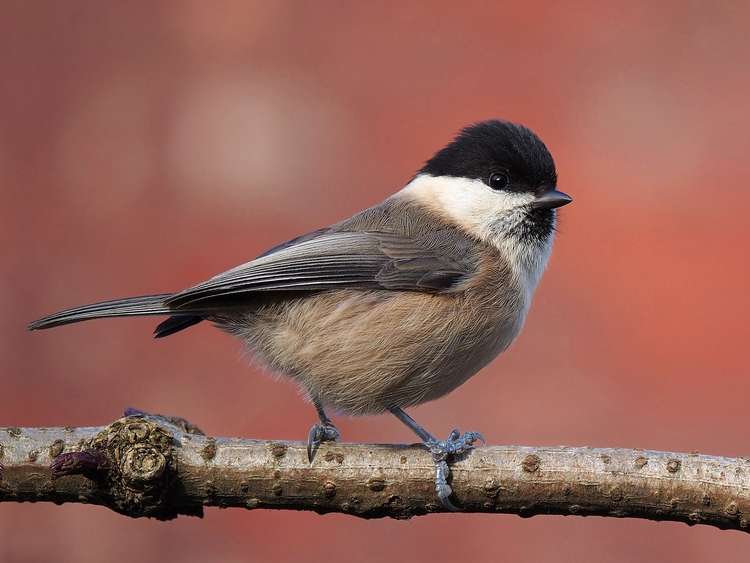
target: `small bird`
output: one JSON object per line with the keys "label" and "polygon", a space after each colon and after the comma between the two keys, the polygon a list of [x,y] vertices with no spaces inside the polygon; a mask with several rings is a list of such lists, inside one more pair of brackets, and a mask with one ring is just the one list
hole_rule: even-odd
{"label": "small bird", "polygon": [[33,322],[28,328],[35,330],[104,317],[169,315],[154,331],[159,339],[207,320],[241,339],[264,365],[298,383],[317,410],[319,421],[308,433],[309,462],[322,442],[340,438],[325,409],[352,415],[391,413],[418,435],[433,456],[436,468],[436,494],[446,509],[457,510],[451,499],[448,461],[470,450],[482,434],[453,430],[445,441],[437,439],[402,410],[446,395],[471,377],[510,345],[523,326],[536,287],[549,259],[555,229],[556,209],[573,201],[557,189],[556,164],[543,142],[527,127],[506,121],[490,120],[464,127],[451,143],[436,153],[401,190],[380,203],[335,224],[298,237],[277,246],[254,259],[182,291],[119,299],[68,309]]}

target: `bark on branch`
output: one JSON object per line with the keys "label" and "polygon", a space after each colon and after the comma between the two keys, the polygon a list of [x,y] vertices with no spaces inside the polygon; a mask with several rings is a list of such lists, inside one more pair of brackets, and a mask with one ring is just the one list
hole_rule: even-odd
{"label": "bark on branch", "polygon": [[[372,445],[324,443],[310,465],[304,443],[208,437],[182,419],[133,413],[105,427],[66,428],[0,428],[0,501],[101,504],[130,517],[148,516],[166,520],[181,515],[201,516],[204,506],[289,509],[345,513],[366,518],[384,517],[405,518],[443,510],[434,493],[434,468],[431,456],[421,445]],[[750,460],[641,450],[552,447],[481,446],[451,465],[454,497],[464,512],[511,513],[526,517],[540,514],[593,515],[677,521],[747,531],[750,518]]]}

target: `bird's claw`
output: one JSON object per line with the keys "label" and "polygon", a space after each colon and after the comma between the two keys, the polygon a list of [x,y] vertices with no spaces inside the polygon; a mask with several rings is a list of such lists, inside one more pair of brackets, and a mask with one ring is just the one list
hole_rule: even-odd
{"label": "bird's claw", "polygon": [[339,432],[333,424],[326,424],[320,423],[312,426],[308,434],[307,451],[309,463],[312,463],[315,453],[320,445],[322,443],[328,441],[336,441],[340,436]]}
{"label": "bird's claw", "polygon": [[449,472],[448,459],[467,452],[473,447],[474,442],[479,441],[485,443],[484,437],[478,432],[467,432],[462,436],[458,430],[454,429],[446,440],[433,440],[425,443],[433,457],[435,463],[436,473],[435,479],[436,493],[443,507],[450,511],[456,511],[460,510],[449,500],[453,490],[448,483]]}

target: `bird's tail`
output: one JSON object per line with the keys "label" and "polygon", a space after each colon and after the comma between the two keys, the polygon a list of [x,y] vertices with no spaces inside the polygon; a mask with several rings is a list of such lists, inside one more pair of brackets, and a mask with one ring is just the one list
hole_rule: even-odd
{"label": "bird's tail", "polygon": [[[176,313],[164,304],[164,300],[173,294],[163,294],[142,296],[106,301],[77,307],[61,311],[34,321],[28,326],[29,330],[35,330],[46,329],[67,324],[94,319],[111,317],[160,315],[172,315]],[[190,312],[185,311],[184,315],[195,315],[195,311]],[[182,311],[176,314],[182,315]]]}

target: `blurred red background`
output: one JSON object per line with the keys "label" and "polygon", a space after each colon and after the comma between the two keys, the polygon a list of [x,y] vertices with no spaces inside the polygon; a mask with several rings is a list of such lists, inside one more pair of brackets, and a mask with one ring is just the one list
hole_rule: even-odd
{"label": "blurred red background", "polygon": [[[155,319],[97,321],[36,334],[25,332],[26,322],[57,309],[105,298],[182,289],[293,236],[338,220],[391,194],[463,124],[495,116],[521,121],[539,132],[556,158],[561,188],[576,199],[563,210],[555,251],[522,336],[509,352],[448,397],[412,411],[433,432],[444,435],[453,427],[482,430],[491,443],[615,446],[749,455],[747,321],[750,311],[748,244],[750,85],[747,33],[750,3],[628,2],[625,8],[597,3],[454,3],[192,1],[177,2],[3,2],[0,23],[0,236],[3,242],[0,269],[0,426],[95,425],[110,422],[127,406],[184,416],[214,435],[302,439],[316,416],[291,384],[276,382],[247,363],[239,343],[206,324],[159,342],[150,338]],[[589,518],[434,515],[407,521],[361,521],[343,515],[209,509],[204,520],[131,521],[99,507],[1,504],[0,509],[0,562],[179,561],[413,560],[448,561],[747,561],[747,537],[739,533],[667,523]],[[415,438],[392,417],[336,420],[346,441],[413,442]]]}

